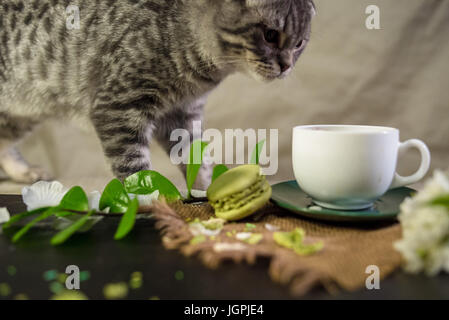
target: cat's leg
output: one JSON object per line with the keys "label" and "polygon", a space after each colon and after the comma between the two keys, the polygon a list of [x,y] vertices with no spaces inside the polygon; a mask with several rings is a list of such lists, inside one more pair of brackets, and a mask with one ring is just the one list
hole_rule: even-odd
{"label": "cat's leg", "polygon": [[31,131],[35,124],[35,122],[23,117],[14,117],[10,116],[5,113],[0,113],[0,166],[10,178],[14,181],[22,183],[33,183],[40,180],[50,180],[52,176],[40,167],[32,166],[25,160],[16,148],[15,145],[25,134]]}
{"label": "cat's leg", "polygon": [[152,120],[145,111],[141,111],[133,106],[124,105],[119,107],[117,106],[113,108],[105,105],[94,108],[91,112],[90,117],[102,145],[104,153],[110,162],[113,173],[118,179],[123,180],[130,175],[139,171],[151,169],[149,144],[152,133]]}
{"label": "cat's leg", "polygon": [[52,180],[52,176],[48,172],[42,168],[37,166],[31,166],[23,157],[18,150],[14,147],[10,147],[2,154],[0,161],[0,165],[5,172],[12,180],[16,182],[30,184],[42,180],[47,181]]}
{"label": "cat's leg", "polygon": [[[159,143],[164,148],[169,156],[173,147],[177,146],[187,151],[194,138],[193,127],[194,122],[203,124],[203,113],[204,105],[201,103],[185,109],[175,109],[166,115],[163,119],[159,120],[155,129],[155,136]],[[213,166],[210,164],[203,161],[193,188],[199,190],[206,190],[211,182]],[[189,135],[188,139],[186,137],[180,141],[170,141],[171,133],[177,129],[182,129]],[[186,175],[186,164],[187,158],[179,166],[184,175]]]}

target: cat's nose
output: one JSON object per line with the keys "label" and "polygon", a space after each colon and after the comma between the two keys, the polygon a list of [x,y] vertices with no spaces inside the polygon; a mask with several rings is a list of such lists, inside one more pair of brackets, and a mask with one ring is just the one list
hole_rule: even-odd
{"label": "cat's nose", "polygon": [[293,65],[293,57],[291,52],[285,51],[287,52],[282,52],[278,57],[278,63],[280,68],[281,74],[285,73],[291,69]]}
{"label": "cat's nose", "polygon": [[286,62],[280,61],[279,64],[281,72],[282,73],[286,72],[287,71],[291,68],[291,64]]}

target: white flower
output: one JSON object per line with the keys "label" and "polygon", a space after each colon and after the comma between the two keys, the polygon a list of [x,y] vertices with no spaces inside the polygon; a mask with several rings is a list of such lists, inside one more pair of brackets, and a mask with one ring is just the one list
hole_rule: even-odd
{"label": "white flower", "polygon": [[23,188],[22,191],[23,202],[27,205],[27,210],[30,211],[41,208],[46,207],[58,206],[65,193],[63,186],[60,182],[56,181],[51,182],[43,181],[39,181],[32,185]]}
{"label": "white flower", "polygon": [[406,215],[410,214],[419,206],[428,204],[428,203],[436,198],[445,194],[449,194],[449,173],[445,173],[437,169],[434,173],[433,177],[426,182],[423,189],[411,198],[407,198],[401,206],[401,214]]}
{"label": "white flower", "polygon": [[449,273],[449,208],[444,206],[430,205],[431,201],[438,197],[444,196],[449,194],[449,175],[437,170],[432,178],[428,181],[422,191],[418,192],[415,196],[406,199],[401,205],[401,212],[399,216],[403,231],[403,238],[394,244],[395,249],[401,253],[405,262],[405,269],[407,272],[416,273],[423,271],[430,275],[434,275],[443,270]]}
{"label": "white flower", "polygon": [[[157,190],[152,193],[147,195],[142,195],[138,194],[137,197],[139,204],[139,206],[143,207],[144,206],[151,206],[153,201],[158,200],[159,196],[159,190]],[[131,201],[132,200],[136,197],[136,194],[131,194],[131,193],[127,195],[130,197]]]}
{"label": "white flower", "polygon": [[2,224],[8,222],[10,219],[10,214],[7,208],[5,207],[1,208],[0,209],[0,224]]}

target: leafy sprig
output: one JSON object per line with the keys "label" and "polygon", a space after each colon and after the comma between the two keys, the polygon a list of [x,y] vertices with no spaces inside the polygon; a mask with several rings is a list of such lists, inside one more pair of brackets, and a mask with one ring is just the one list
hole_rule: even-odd
{"label": "leafy sprig", "polygon": [[83,216],[68,227],[57,234],[51,239],[51,244],[54,245],[59,245],[63,243],[86,224],[91,216],[96,212],[92,210],[88,212],[85,216]]}
{"label": "leafy sprig", "polygon": [[[3,224],[3,230],[9,229],[17,223],[28,218],[35,217],[16,232],[11,239],[14,243],[18,242],[29,230],[40,222],[50,218],[56,218],[64,221],[65,227],[52,237],[51,245],[61,245],[76,233],[90,229],[99,220],[98,216],[111,215],[123,215],[114,236],[114,240],[120,240],[127,236],[134,226],[139,207],[138,197],[131,199],[129,194],[148,195],[158,190],[160,196],[169,201],[185,200],[172,182],[158,172],[150,170],[144,170],[136,173],[125,179],[123,183],[116,179],[109,182],[105,188],[100,198],[99,205],[100,213],[89,209],[89,202],[85,191],[81,187],[76,186],[67,191],[58,205],[51,207],[45,207],[21,213],[13,216],[7,223]],[[208,144],[200,140],[195,140],[191,146],[186,174],[187,192],[187,198],[191,198],[191,192],[203,162],[204,154]],[[253,151],[250,163],[258,164],[260,156],[265,140],[258,143]],[[221,164],[214,167],[212,182],[229,169]],[[103,213],[108,210],[107,214]]]}
{"label": "leafy sprig", "polygon": [[172,182],[162,175],[155,171],[147,170],[145,171],[141,171],[130,176],[124,180],[124,186],[127,192],[135,194],[142,195],[150,194],[158,190],[168,201],[178,200],[182,199],[182,195]]}
{"label": "leafy sprig", "polygon": [[137,212],[139,207],[139,203],[136,197],[135,199],[131,201],[128,207],[121,220],[118,228],[115,234],[114,238],[115,240],[119,240],[123,238],[131,231],[134,226]]}
{"label": "leafy sprig", "polygon": [[125,188],[121,182],[117,179],[114,179],[106,186],[100,199],[99,206],[100,210],[104,210],[109,207],[109,213],[125,213],[130,205],[131,200],[127,193]]}

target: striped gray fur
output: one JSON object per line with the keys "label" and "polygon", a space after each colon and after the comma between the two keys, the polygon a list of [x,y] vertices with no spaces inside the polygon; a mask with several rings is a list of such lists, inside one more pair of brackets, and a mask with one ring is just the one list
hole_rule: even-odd
{"label": "striped gray fur", "polygon": [[[228,75],[235,72],[243,72],[259,80],[268,81],[284,77],[290,72],[309,39],[313,7],[312,0],[41,0],[1,0],[0,8],[0,164],[10,177],[17,181],[30,182],[46,176],[22,169],[19,174],[10,167],[11,158],[20,159],[21,166],[26,163],[13,149],[16,142],[40,123],[51,118],[67,119],[73,116],[90,119],[101,141],[105,154],[110,161],[114,174],[121,179],[137,171],[151,168],[149,142],[154,136],[168,152],[173,144],[169,138],[173,129],[184,128],[191,130],[193,120],[202,120],[204,103],[208,94]],[[66,27],[66,7],[75,4],[80,10],[80,29],[70,30]],[[203,168],[201,184],[206,185],[210,176],[210,168]]]}

